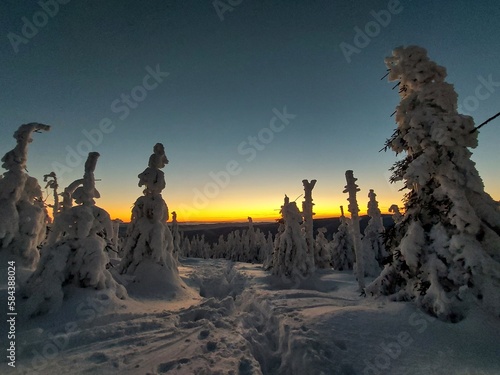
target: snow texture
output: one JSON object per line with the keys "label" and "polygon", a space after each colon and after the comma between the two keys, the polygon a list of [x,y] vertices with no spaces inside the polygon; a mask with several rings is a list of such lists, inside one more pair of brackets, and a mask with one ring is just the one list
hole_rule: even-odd
{"label": "snow texture", "polygon": [[397,153],[406,153],[405,159],[395,164],[391,181],[403,181],[407,191],[404,217],[397,219],[392,241],[393,260],[367,289],[368,293],[387,294],[398,300],[412,300],[425,311],[444,320],[455,321],[462,319],[472,305],[476,303],[500,317],[500,217],[498,205],[484,190],[483,183],[472,160],[469,148],[477,147],[477,135],[472,117],[457,113],[457,95],[452,85],[445,82],[446,70],[429,59],[425,49],[414,46],[397,48],[385,61],[390,71],[389,80],[399,82],[401,100],[396,112],[397,129],[385,145]]}
{"label": "snow texture", "polygon": [[500,360],[498,356],[498,337],[500,333],[500,321],[476,308],[464,321],[451,325],[420,312],[414,305],[364,298],[359,295],[357,282],[351,273],[320,269],[303,287],[284,287],[258,265],[221,260],[181,259],[180,274],[197,296],[189,299],[158,301],[154,299],[136,301],[129,297],[113,309],[113,301],[104,293],[99,293],[97,298],[89,299],[87,294],[71,294],[59,312],[24,321],[17,333],[17,360],[15,369],[0,361],[3,374],[144,374],[165,374],[314,375],[329,374],[352,375],[416,375],[439,374],[470,375],[497,375],[500,370]]}

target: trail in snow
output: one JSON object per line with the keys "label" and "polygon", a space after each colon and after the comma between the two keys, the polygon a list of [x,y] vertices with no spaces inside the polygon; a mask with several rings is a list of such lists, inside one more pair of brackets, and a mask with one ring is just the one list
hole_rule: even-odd
{"label": "trail in snow", "polygon": [[191,298],[180,298],[167,301],[160,299],[127,300],[116,303],[102,295],[98,300],[91,298],[89,291],[76,290],[59,313],[39,317],[23,323],[18,342],[17,370],[8,369],[5,373],[48,374],[237,374],[241,375],[262,374],[362,374],[468,374],[491,375],[500,373],[499,344],[500,322],[479,310],[459,324],[443,323],[419,312],[412,305],[362,297],[357,292],[357,283],[351,273],[321,271],[299,284],[286,284],[262,270],[261,266],[220,260],[184,259],[179,269],[182,279],[191,291]]}

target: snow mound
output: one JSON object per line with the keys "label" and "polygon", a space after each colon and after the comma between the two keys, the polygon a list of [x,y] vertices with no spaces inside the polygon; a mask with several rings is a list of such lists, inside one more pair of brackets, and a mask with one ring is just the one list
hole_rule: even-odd
{"label": "snow mound", "polygon": [[123,282],[130,296],[137,299],[154,299],[169,300],[190,298],[198,294],[192,290],[180,279],[179,273],[173,273],[169,268],[164,265],[159,264],[150,259],[145,259],[139,263],[134,272],[133,276],[125,275],[118,276]]}

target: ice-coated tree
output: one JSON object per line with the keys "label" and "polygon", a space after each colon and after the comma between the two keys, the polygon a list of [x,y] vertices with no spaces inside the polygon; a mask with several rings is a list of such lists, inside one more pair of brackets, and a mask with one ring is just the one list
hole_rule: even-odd
{"label": "ice-coated tree", "polygon": [[331,244],[331,265],[336,270],[349,270],[353,269],[354,257],[354,250],[352,233],[351,232],[350,219],[345,217],[343,206],[340,206],[341,214],[340,219],[340,224],[336,232],[333,236]]}
{"label": "ice-coated tree", "polygon": [[273,260],[272,273],[286,279],[290,279],[296,281],[309,277],[314,271],[314,254],[309,252],[305,238],[301,229],[302,216],[295,202],[290,202],[288,197],[285,195],[284,203],[281,209],[281,213],[284,225],[284,231],[280,236]]}
{"label": "ice-coated tree", "polygon": [[326,228],[318,228],[318,233],[315,239],[314,245],[315,249],[314,256],[315,254],[315,264],[316,268],[322,269],[326,269],[331,267],[331,244],[326,237],[325,234],[327,230]]}
{"label": "ice-coated tree", "polygon": [[367,207],[368,209],[367,213],[370,218],[367,226],[364,231],[362,242],[364,258],[364,266],[365,276],[375,277],[379,275],[382,269],[381,265],[382,265],[385,258],[388,255],[385,249],[383,237],[384,229],[382,218],[374,190],[370,189],[368,194],[369,200]]}
{"label": "ice-coated tree", "polygon": [[14,134],[17,143],[13,149],[5,154],[1,160],[3,168],[7,170],[0,180],[0,243],[3,252],[9,252],[12,260],[17,260],[19,264],[31,268],[35,266],[40,257],[38,247],[45,239],[48,217],[42,201],[42,191],[36,179],[30,176],[26,172],[28,153],[28,146],[32,139],[32,132],[50,131],[50,126],[37,123],[28,123],[20,126]]}
{"label": "ice-coated tree", "polygon": [[[191,241],[191,245],[193,257],[208,259],[211,257],[212,253],[210,244],[207,243],[204,234],[200,236],[196,235]],[[239,237],[238,239],[238,243],[240,241]]]}
{"label": "ice-coated tree", "polygon": [[182,236],[181,239],[181,253],[183,257],[190,257],[191,251],[191,244],[189,238],[185,236]]}
{"label": "ice-coated tree", "polygon": [[254,262],[258,257],[258,250],[256,240],[256,233],[255,229],[253,225],[253,219],[250,217],[248,217],[248,227],[246,231],[243,231],[241,238],[241,242],[239,246],[239,255],[237,260],[243,262]]}
{"label": "ice-coated tree", "polygon": [[223,235],[221,234],[218,238],[218,240],[216,244],[214,244],[213,251],[214,258],[226,258],[227,254],[227,244],[225,240]]}
{"label": "ice-coated tree", "polygon": [[309,254],[314,254],[314,260],[316,260],[317,256],[315,252],[314,231],[313,228],[313,217],[315,214],[313,210],[314,205],[312,195],[312,191],[316,184],[317,180],[313,180],[309,181],[305,179],[302,182],[304,189],[304,200],[302,203],[302,212],[304,220],[303,223],[304,233]]}
{"label": "ice-coated tree", "polygon": [[[142,269],[153,263],[161,267],[164,273],[173,275],[178,273],[177,264],[172,255],[174,248],[173,239],[167,222],[169,218],[168,207],[161,194],[166,185],[164,174],[161,170],[169,162],[165,154],[164,146],[158,142],[153,149],[153,154],[149,157],[148,167],[138,175],[139,181],[139,187],[144,186],[143,196],[139,197],[134,204],[132,211],[131,221],[128,228],[123,251],[124,255],[118,269],[120,273],[134,275],[138,267],[143,263]],[[147,277],[147,273],[140,271],[141,277]]]}
{"label": "ice-coated tree", "polygon": [[366,289],[368,293],[389,295],[398,300],[412,300],[425,311],[444,320],[457,321],[463,317],[471,303],[477,303],[500,317],[500,212],[496,203],[484,190],[484,186],[472,160],[469,148],[477,147],[477,135],[472,117],[457,113],[457,95],[452,85],[445,82],[446,70],[428,58],[426,50],[420,47],[397,47],[385,61],[390,71],[388,80],[399,81],[401,100],[396,111],[397,129],[385,145],[397,153],[405,153],[406,157],[394,165],[391,181],[403,181],[406,190],[404,215],[395,227],[391,263],[385,267],[381,275]]}
{"label": "ice-coated tree", "polygon": [[85,174],[81,185],[73,192],[73,197],[78,205],[70,208],[56,216],[47,243],[41,251],[42,255],[37,267],[22,289],[22,294],[27,300],[23,310],[27,315],[32,316],[54,311],[59,309],[70,285],[80,288],[91,288],[109,292],[110,296],[125,298],[126,294],[125,288],[116,282],[106,267],[109,261],[105,248],[111,240],[112,232],[112,224],[108,213],[95,205],[94,198],[100,198],[99,193],[95,187],[94,172],[99,154],[91,151],[85,164]]}
{"label": "ice-coated tree", "polygon": [[111,244],[113,245],[108,248],[109,251],[108,254],[110,258],[117,259],[119,258],[119,254],[121,253],[122,243],[121,239],[119,235],[120,230],[120,226],[123,222],[122,220],[118,219],[113,219],[112,222],[113,234],[111,240]]}
{"label": "ice-coated tree", "polygon": [[53,190],[53,204],[48,206],[52,208],[52,214],[53,218],[55,218],[59,212],[59,195],[57,190],[59,186],[55,172],[51,172],[51,173],[44,175],[44,182],[47,182],[45,188],[49,188]]}
{"label": "ice-coated tree", "polygon": [[261,231],[257,228],[256,234],[258,246],[258,255],[257,262],[260,263],[264,263],[264,262],[272,252],[273,248],[273,238],[272,233],[268,232],[268,237]]}
{"label": "ice-coated tree", "polygon": [[359,190],[357,183],[356,185],[357,178],[354,177],[352,170],[347,170],[345,173],[347,184],[343,192],[349,194],[348,201],[349,201],[348,210],[351,214],[351,231],[355,255],[355,261],[354,270],[360,290],[363,290],[365,286],[364,277],[364,260],[362,244],[359,221],[359,207],[357,201],[356,195]]}
{"label": "ice-coated tree", "polygon": [[[272,248],[271,252],[265,260],[263,264],[264,270],[271,270],[274,264],[278,262],[278,257],[279,253],[278,250],[281,236],[285,230],[285,226],[284,221],[282,216],[281,218],[276,220],[278,224],[278,228],[277,233],[273,241]],[[285,203],[289,199],[285,194]]]}
{"label": "ice-coated tree", "polygon": [[173,254],[172,254],[175,260],[178,261],[179,255],[181,252],[180,244],[181,242],[181,236],[179,231],[179,227],[177,219],[177,215],[175,211],[173,211],[172,214],[171,230],[173,241]]}
{"label": "ice-coated tree", "polygon": [[394,204],[389,207],[389,212],[392,213],[392,218],[395,224],[399,224],[401,221],[403,217],[403,216],[400,211],[399,206],[395,204]]}

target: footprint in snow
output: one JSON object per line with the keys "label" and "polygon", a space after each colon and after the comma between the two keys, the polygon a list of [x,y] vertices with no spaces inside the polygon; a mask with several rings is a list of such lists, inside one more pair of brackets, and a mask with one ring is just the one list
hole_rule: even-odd
{"label": "footprint in snow", "polygon": [[210,332],[209,330],[203,330],[199,332],[198,338],[201,340],[207,338],[209,336]]}
{"label": "footprint in snow", "polygon": [[99,352],[95,352],[97,353],[94,353],[86,359],[89,361],[97,364],[106,362],[110,359],[109,358],[105,353]]}

